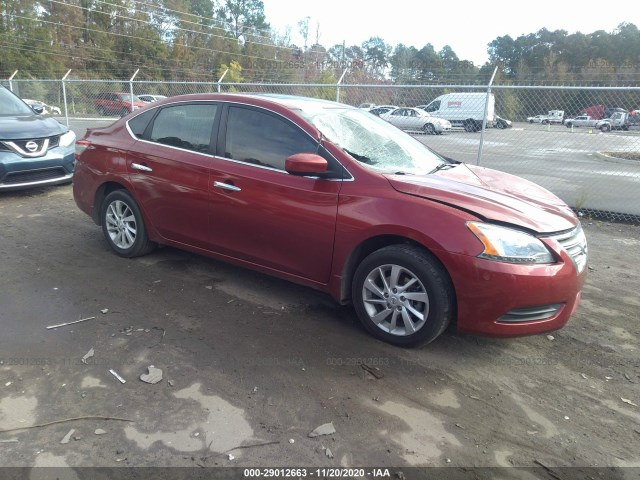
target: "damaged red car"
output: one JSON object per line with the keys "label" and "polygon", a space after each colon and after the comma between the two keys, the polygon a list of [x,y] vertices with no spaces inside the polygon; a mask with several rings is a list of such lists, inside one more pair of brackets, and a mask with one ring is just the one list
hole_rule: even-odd
{"label": "damaged red car", "polygon": [[452,324],[460,331],[493,336],[515,336],[548,332],[564,326],[578,304],[587,269],[587,243],[579,221],[570,208],[552,193],[522,178],[444,158],[409,135],[362,110],[334,102],[291,96],[260,94],[201,94],[173,97],[144,107],[106,127],[91,129],[78,143],[73,195],[78,206],[100,226],[114,253],[127,258],[150,253],[157,244],[164,244],[224,260],[324,291],[343,304],[352,304],[365,329],[379,339],[401,346],[429,343]]}

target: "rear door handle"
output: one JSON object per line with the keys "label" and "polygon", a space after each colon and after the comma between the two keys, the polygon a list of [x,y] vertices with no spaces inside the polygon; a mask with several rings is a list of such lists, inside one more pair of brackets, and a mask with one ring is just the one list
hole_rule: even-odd
{"label": "rear door handle", "polygon": [[237,192],[241,191],[241,188],[236,186],[232,184],[221,182],[215,181],[214,183],[214,187],[216,187],[231,191]]}
{"label": "rear door handle", "polygon": [[148,166],[136,163],[132,163],[131,166],[134,169],[146,172],[152,172],[152,168],[148,167]]}

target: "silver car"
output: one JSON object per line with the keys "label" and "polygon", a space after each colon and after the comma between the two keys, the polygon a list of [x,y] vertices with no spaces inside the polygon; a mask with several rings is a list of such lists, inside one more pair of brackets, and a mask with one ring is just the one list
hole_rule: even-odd
{"label": "silver car", "polygon": [[403,130],[414,131],[421,131],[427,134],[442,134],[443,132],[451,130],[451,123],[447,120],[432,116],[428,113],[418,108],[408,108],[404,107],[395,109],[386,113],[381,114],[380,117],[395,126]]}

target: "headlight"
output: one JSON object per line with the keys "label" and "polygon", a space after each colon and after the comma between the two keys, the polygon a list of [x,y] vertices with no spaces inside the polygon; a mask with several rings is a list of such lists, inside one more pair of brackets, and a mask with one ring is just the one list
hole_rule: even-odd
{"label": "headlight", "polygon": [[60,136],[59,145],[61,147],[68,147],[74,144],[76,137],[75,133],[73,131],[69,131]]}
{"label": "headlight", "polygon": [[510,263],[527,264],[541,264],[552,263],[555,261],[553,256],[546,247],[540,240],[533,236],[523,232],[509,228],[491,224],[479,222],[467,222],[467,226],[484,245],[484,250],[478,257]]}

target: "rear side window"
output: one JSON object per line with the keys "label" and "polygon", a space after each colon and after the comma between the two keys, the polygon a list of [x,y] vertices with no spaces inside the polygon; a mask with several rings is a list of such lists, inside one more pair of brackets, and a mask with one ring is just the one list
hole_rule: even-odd
{"label": "rear side window", "polygon": [[130,120],[128,123],[129,127],[134,135],[138,138],[142,138],[147,127],[156,112],[155,108],[154,110],[150,110],[143,113]]}
{"label": "rear side window", "polygon": [[248,163],[284,170],[286,158],[296,153],[315,153],[318,145],[304,132],[285,120],[270,114],[251,109],[230,106],[228,115],[226,137],[225,157]]}
{"label": "rear side window", "polygon": [[217,104],[186,104],[166,107],[159,112],[154,121],[150,137],[150,141],[203,153],[209,153],[209,147],[217,109]]}

